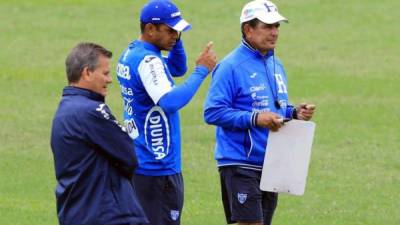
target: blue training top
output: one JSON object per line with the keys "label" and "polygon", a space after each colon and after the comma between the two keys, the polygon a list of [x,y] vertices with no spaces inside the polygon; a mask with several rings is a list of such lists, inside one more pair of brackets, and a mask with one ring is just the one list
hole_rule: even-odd
{"label": "blue training top", "polygon": [[186,56],[182,41],[178,41],[167,57],[162,56],[160,51],[155,45],[139,40],[134,40],[121,55],[117,68],[117,76],[121,88],[121,92],[124,102],[124,119],[130,135],[134,141],[139,162],[139,166],[135,173],[150,176],[156,176],[176,174],[181,172],[181,141],[179,115],[178,110],[188,103],[195,93],[202,82],[209,72],[205,66],[199,65],[185,82],[178,86],[175,85],[172,76],[181,76],[185,74],[187,69],[186,64]]}
{"label": "blue training top", "polygon": [[287,82],[286,75],[283,66],[277,58],[276,59],[272,50],[264,56],[243,41],[238,47],[221,61],[214,71],[210,88],[205,104],[204,117],[206,122],[217,126],[216,135],[215,157],[219,166],[227,166],[231,165],[240,166],[257,170],[261,170],[264,158],[269,130],[265,128],[257,127],[255,123],[257,113],[265,111],[277,113],[284,118],[292,118],[292,115],[294,107],[288,103]]}

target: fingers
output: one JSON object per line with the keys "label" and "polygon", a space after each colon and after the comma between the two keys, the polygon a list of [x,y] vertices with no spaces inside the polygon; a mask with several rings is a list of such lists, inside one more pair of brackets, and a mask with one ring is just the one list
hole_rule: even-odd
{"label": "fingers", "polygon": [[211,40],[206,46],[203,51],[200,55],[196,62],[196,65],[203,65],[208,68],[208,71],[211,72],[214,68],[217,62],[217,57],[215,53],[212,48],[213,47],[213,43]]}
{"label": "fingers", "polygon": [[306,109],[313,110],[315,110],[316,106],[313,104],[308,104],[306,107]]}
{"label": "fingers", "polygon": [[298,106],[299,109],[302,109],[306,107],[307,105],[307,103],[303,102],[304,103],[300,103]]}
{"label": "fingers", "polygon": [[272,131],[276,131],[280,128],[282,127],[282,118],[277,114],[270,112],[261,112],[263,113],[259,113],[257,119],[257,126],[262,127],[264,127],[269,129]]}
{"label": "fingers", "polygon": [[316,107],[314,104],[302,103],[301,102],[298,106],[299,109],[305,109],[314,110]]}
{"label": "fingers", "polygon": [[310,110],[304,110],[300,112],[302,113],[301,114],[305,116],[312,116],[314,111]]}
{"label": "fingers", "polygon": [[309,114],[303,113],[299,115],[298,118],[298,119],[307,121],[311,119],[312,118],[312,114]]}
{"label": "fingers", "polygon": [[281,118],[273,118],[268,128],[272,131],[274,131],[274,132],[279,130],[279,128],[281,128],[283,124],[283,119]]}
{"label": "fingers", "polygon": [[275,131],[274,132],[279,130],[279,128],[281,128],[283,124],[283,123],[280,122],[279,119],[275,119],[277,120],[272,120],[274,121],[270,124],[269,128],[271,131]]}
{"label": "fingers", "polygon": [[209,42],[208,43],[205,48],[203,52],[205,53],[209,52],[212,48],[213,46],[213,42],[211,41]]}
{"label": "fingers", "polygon": [[298,118],[302,120],[306,120],[307,121],[311,119],[316,108],[317,107],[313,104],[307,104],[303,105],[303,103],[298,106],[302,106],[298,112]]}

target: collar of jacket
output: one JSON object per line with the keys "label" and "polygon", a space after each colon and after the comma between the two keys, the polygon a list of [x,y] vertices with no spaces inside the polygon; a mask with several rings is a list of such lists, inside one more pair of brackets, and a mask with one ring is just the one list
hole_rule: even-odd
{"label": "collar of jacket", "polygon": [[90,90],[73,86],[66,86],[63,91],[63,96],[81,95],[93,100],[98,101],[104,102],[105,100],[104,96]]}
{"label": "collar of jacket", "polygon": [[241,45],[243,49],[244,49],[248,52],[249,52],[255,56],[258,57],[264,58],[268,58],[274,55],[274,50],[272,50],[268,51],[266,55],[262,55],[258,50],[253,47],[244,39],[242,39]]}
{"label": "collar of jacket", "polygon": [[133,43],[134,45],[141,46],[147,50],[149,50],[155,52],[159,54],[161,54],[161,50],[156,46],[148,42],[141,40],[135,40]]}

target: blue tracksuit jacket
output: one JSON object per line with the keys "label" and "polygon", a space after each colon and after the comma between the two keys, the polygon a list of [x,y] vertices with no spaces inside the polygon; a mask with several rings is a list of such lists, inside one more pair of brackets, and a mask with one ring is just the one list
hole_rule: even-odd
{"label": "blue tracksuit jacket", "polygon": [[[256,50],[243,41],[236,49],[224,58],[214,70],[211,84],[205,104],[204,117],[206,122],[217,126],[216,131],[216,137],[215,156],[218,166],[236,165],[253,169],[261,170],[265,154],[268,135],[268,129],[255,126],[255,117],[256,113],[266,111],[273,112],[279,114],[283,117],[292,118],[293,106],[288,103],[287,82],[284,67],[271,51],[264,57]],[[277,108],[275,101],[279,102],[281,108]]]}
{"label": "blue tracksuit jacket", "polygon": [[69,86],[64,88],[63,95],[53,120],[51,136],[51,147],[54,155],[55,169],[57,181],[56,193],[58,218],[61,225],[88,225],[137,224],[147,221],[144,213],[137,200],[131,180],[137,161],[132,141],[128,135],[118,123],[104,102],[104,97],[89,90]]}
{"label": "blue tracksuit jacket", "polygon": [[176,174],[181,172],[181,136],[179,114],[179,109],[186,105],[194,95],[201,84],[209,72],[205,66],[199,65],[186,81],[176,87],[172,77],[184,75],[187,69],[185,52],[183,46],[182,41],[178,41],[167,57],[162,56],[161,52],[156,46],[144,41],[139,40],[135,40],[125,49],[120,58],[117,68],[117,77],[121,88],[121,92],[124,102],[124,121],[128,129],[129,134],[134,140],[135,146],[139,161],[139,166],[135,173],[148,176],[160,176]]}

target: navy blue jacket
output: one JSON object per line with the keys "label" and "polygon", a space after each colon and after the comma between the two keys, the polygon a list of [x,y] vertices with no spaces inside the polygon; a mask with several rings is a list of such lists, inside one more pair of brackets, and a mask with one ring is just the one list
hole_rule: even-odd
{"label": "navy blue jacket", "polygon": [[69,86],[64,88],[63,95],[53,121],[51,137],[51,146],[54,156],[56,176],[58,184],[56,188],[57,210],[60,225],[89,225],[136,224],[148,221],[137,199],[131,179],[134,170],[137,166],[137,161],[132,140],[120,125],[104,102],[104,97],[89,90]]}

